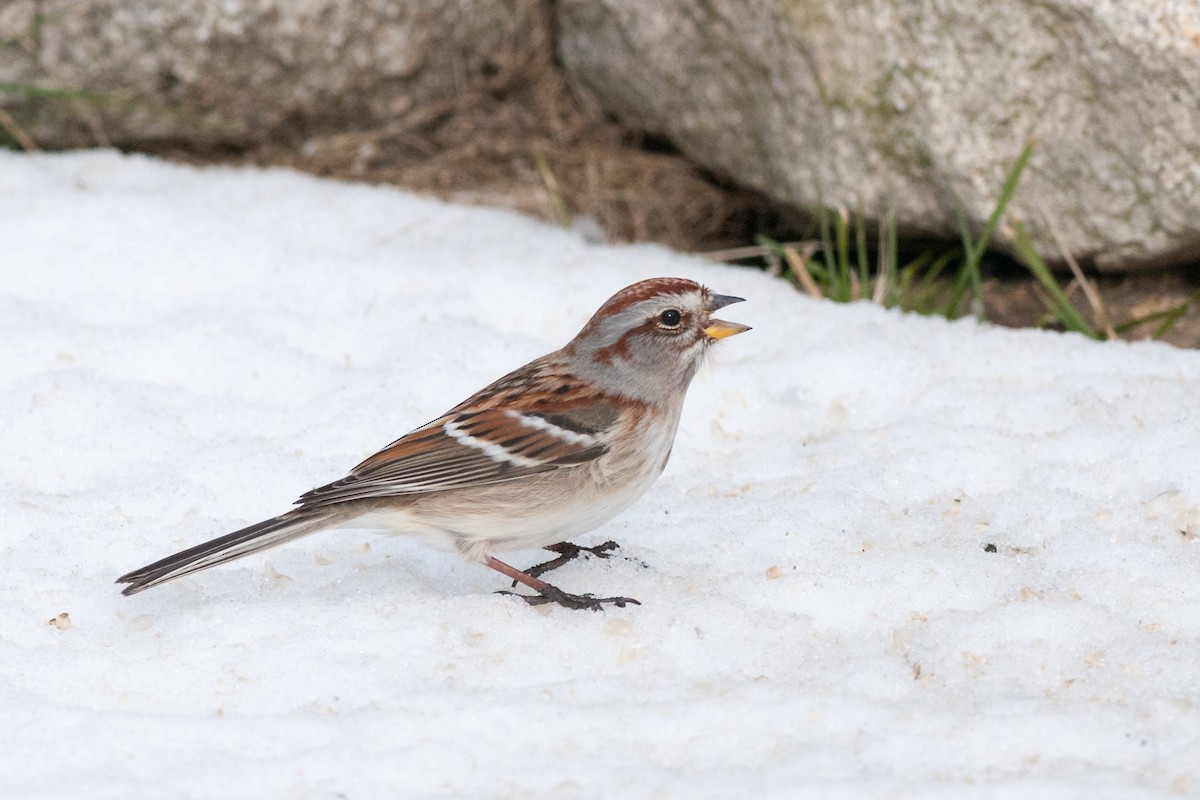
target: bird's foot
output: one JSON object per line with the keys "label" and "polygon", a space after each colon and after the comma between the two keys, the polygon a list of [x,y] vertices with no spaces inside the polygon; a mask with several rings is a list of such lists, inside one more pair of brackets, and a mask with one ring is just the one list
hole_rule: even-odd
{"label": "bird's foot", "polygon": [[[548,546],[544,549],[561,554],[557,558],[534,566],[524,571],[530,576],[538,577],[545,573],[556,569],[586,553],[605,560],[611,556],[611,551],[615,551],[620,546],[614,541],[610,540],[593,547],[584,547],[568,542],[562,542]],[[513,587],[517,585],[514,580]]]}
{"label": "bird's foot", "polygon": [[605,604],[610,604],[623,609],[627,604],[640,605],[640,602],[633,598],[621,597],[598,598],[591,594],[576,595],[565,592],[551,584],[543,584],[538,595],[528,596],[505,590],[501,590],[495,593],[518,597],[531,606],[535,606],[553,603],[574,610],[583,610],[602,611]]}

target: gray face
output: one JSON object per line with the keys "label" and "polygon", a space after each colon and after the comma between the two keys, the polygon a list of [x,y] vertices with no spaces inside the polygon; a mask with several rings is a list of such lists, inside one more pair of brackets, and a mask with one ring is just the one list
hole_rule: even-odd
{"label": "gray face", "polygon": [[709,323],[709,296],[697,284],[637,299],[627,298],[627,302],[603,308],[567,349],[581,373],[600,384],[606,390],[657,404],[680,398],[695,374],[711,341],[705,330]]}

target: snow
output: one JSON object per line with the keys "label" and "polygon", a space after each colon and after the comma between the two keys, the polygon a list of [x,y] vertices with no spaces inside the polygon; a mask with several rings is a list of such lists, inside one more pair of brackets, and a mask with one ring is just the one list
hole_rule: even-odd
{"label": "snow", "polygon": [[[447,205],[389,188],[346,185],[279,170],[199,169],[100,151],[36,156],[0,153],[0,502],[0,715],[0,796],[13,798],[242,797],[1143,797],[1200,794],[1200,354],[1154,344],[1096,344],[1073,335],[1006,330],[810,300],[769,277],[648,246],[609,246],[503,211]],[[352,530],[325,533],[126,599],[113,578],[154,559],[286,509],[292,500],[511,369],[567,341],[611,292],[653,275],[684,275],[748,300],[721,313],[756,330],[724,342],[692,387],[670,467],[646,498],[580,543],[621,542],[620,558],[572,563],[553,579],[567,591],[636,596],[644,605],[595,613],[532,607],[498,594],[503,577],[407,540]],[[533,552],[512,554],[517,566],[545,560]]]}

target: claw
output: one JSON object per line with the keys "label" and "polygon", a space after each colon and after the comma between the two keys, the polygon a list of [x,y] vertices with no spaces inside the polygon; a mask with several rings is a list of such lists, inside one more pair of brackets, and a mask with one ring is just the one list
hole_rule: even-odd
{"label": "claw", "polygon": [[611,604],[623,609],[627,604],[641,605],[636,599],[623,597],[598,598],[591,594],[575,595],[567,593],[546,583],[540,595],[528,596],[505,590],[500,590],[495,593],[519,597],[531,606],[545,605],[552,602],[573,610],[583,610],[602,611],[605,604]]}
{"label": "claw", "polygon": [[[556,569],[585,553],[604,559],[611,558],[611,552],[620,547],[615,541],[610,540],[593,547],[582,547],[569,542],[562,542],[548,546],[544,549],[559,553],[559,557],[524,570],[526,574],[536,578],[548,572]],[[518,581],[514,581],[512,586],[516,587]]]}
{"label": "claw", "polygon": [[[572,595],[527,573],[521,571],[489,555],[484,562],[487,566],[532,589],[539,594],[533,596],[521,595],[504,589],[496,593],[517,596],[530,605],[540,605],[553,602],[569,609],[601,611],[606,603],[622,608],[628,604],[641,605],[636,599],[621,597],[597,598],[593,594]],[[601,551],[611,549],[608,545],[615,547],[614,542],[599,546]],[[557,550],[561,547],[566,547],[566,542],[548,548]],[[571,545],[575,549],[581,549]]]}

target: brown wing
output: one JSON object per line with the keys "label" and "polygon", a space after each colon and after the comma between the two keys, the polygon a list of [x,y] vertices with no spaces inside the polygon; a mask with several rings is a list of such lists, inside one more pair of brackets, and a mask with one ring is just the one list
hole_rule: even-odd
{"label": "brown wing", "polygon": [[304,494],[296,503],[305,508],[326,506],[354,499],[416,494],[502,482],[592,461],[607,452],[607,436],[616,423],[618,414],[615,405],[602,401],[586,403],[564,410],[560,408],[553,414],[496,407],[473,411],[456,411],[413,431],[360,463],[347,477]]}

